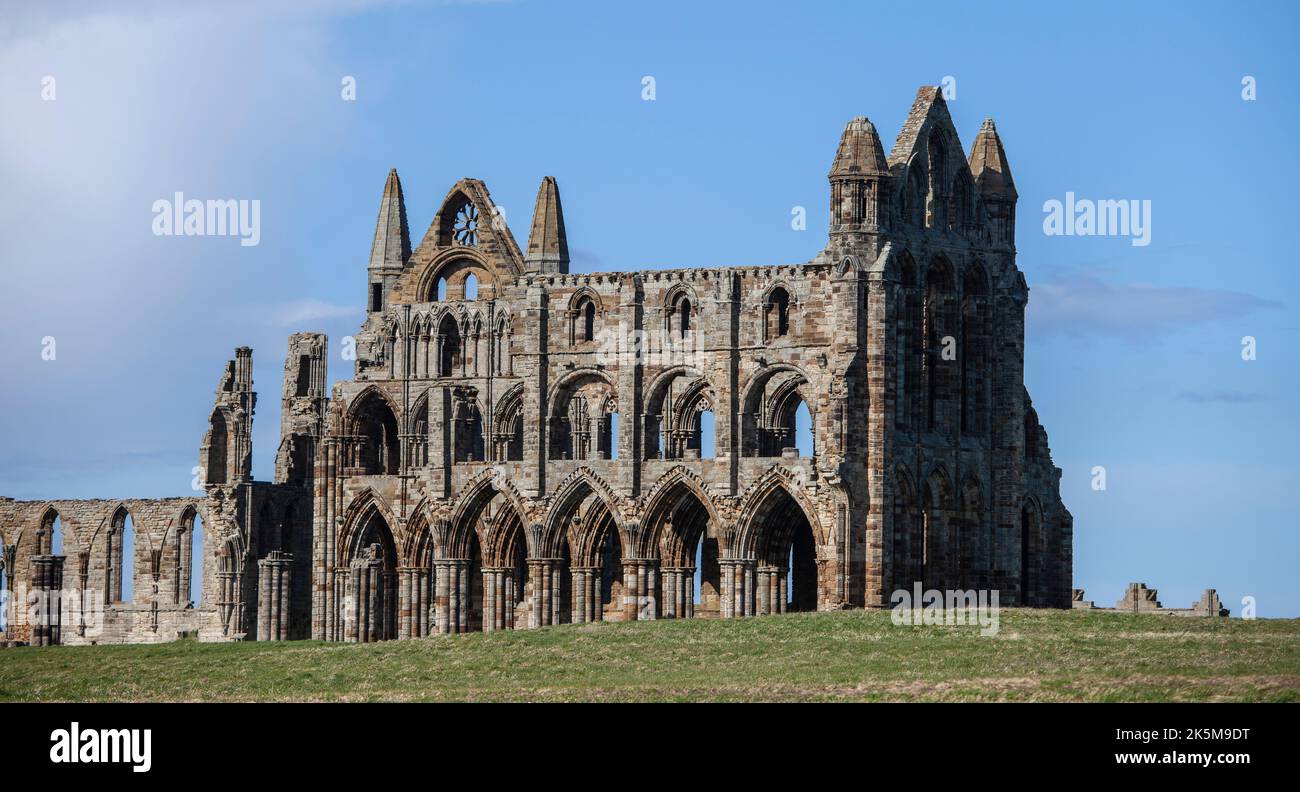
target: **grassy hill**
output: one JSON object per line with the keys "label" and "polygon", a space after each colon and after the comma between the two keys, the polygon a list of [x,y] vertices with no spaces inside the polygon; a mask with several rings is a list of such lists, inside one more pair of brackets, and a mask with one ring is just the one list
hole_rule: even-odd
{"label": "grassy hill", "polygon": [[604,700],[969,700],[1094,701],[1207,700],[1300,701],[1300,620],[1243,621],[1126,614],[1006,609],[996,637],[981,637],[974,627],[904,627],[892,625],[888,613],[856,611],[721,621],[698,620],[582,625],[360,645],[311,642],[208,644],[186,641],[164,645],[0,649],[0,701],[63,701]]}

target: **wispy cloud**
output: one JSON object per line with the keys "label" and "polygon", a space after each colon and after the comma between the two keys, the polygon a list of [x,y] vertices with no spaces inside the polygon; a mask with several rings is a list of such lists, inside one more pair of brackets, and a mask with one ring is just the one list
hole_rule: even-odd
{"label": "wispy cloud", "polygon": [[1262,393],[1231,390],[1213,390],[1211,391],[1184,391],[1178,395],[1178,399],[1195,403],[1227,403],[1231,404],[1257,402],[1263,398]]}
{"label": "wispy cloud", "polygon": [[1073,335],[1109,335],[1138,339],[1201,323],[1239,318],[1258,311],[1282,309],[1282,303],[1241,292],[1186,287],[1112,283],[1089,274],[1069,273],[1049,282],[1032,284],[1027,316],[1032,335],[1060,334]]}
{"label": "wispy cloud", "polygon": [[302,326],[337,319],[360,318],[364,312],[357,305],[339,305],[311,298],[307,298],[269,307],[263,315],[269,318],[276,326],[300,328]]}

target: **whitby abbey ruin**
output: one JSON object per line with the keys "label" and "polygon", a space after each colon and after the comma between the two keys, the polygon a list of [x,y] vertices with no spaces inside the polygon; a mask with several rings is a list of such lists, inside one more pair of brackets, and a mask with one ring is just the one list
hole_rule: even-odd
{"label": "whitby abbey ruin", "polygon": [[[777,265],[572,274],[559,187],[550,176],[541,182],[525,248],[498,218],[485,183],[466,178],[452,186],[422,237],[412,239],[397,172],[384,185],[363,291],[368,318],[349,344],[310,332],[290,336],[281,391],[281,434],[273,481],[252,480],[250,439],[256,404],[250,348],[240,347],[222,370],[199,451],[200,491],[170,500],[0,501],[7,639],[38,644],[153,642],[178,639],[370,641],[608,620],[745,617],[793,611],[886,607],[898,588],[995,589],[1003,604],[1071,608],[1072,521],[1059,496],[1059,473],[1023,382],[1024,320],[1028,289],[1015,254],[1016,187],[995,125],[985,120],[966,156],[939,90],[923,87],[889,152],[866,117],[849,121],[829,162],[829,239],[809,262]],[[811,421],[811,449],[796,447],[796,414]],[[351,376],[327,389],[327,365],[353,365]],[[191,602],[191,569],[202,569],[201,597]]]}

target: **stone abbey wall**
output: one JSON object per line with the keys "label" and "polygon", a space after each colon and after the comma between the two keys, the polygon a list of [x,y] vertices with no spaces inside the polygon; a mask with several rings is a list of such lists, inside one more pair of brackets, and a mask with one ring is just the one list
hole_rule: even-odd
{"label": "stone abbey wall", "polygon": [[[807,263],[773,266],[572,274],[558,185],[550,176],[540,186],[526,249],[500,220],[484,183],[465,178],[452,187],[419,244],[412,245],[398,174],[387,176],[367,271],[367,317],[358,335],[332,347],[354,358],[354,375],[326,392],[330,344],[322,334],[291,336],[282,389],[282,436],[273,483],[251,480],[252,351],[241,347],[223,372],[200,455],[204,497],[144,502],[0,503],[0,533],[11,552],[9,580],[29,581],[43,520],[55,510],[77,538],[64,546],[63,585],[114,586],[109,535],[116,510],[140,511],[135,570],[137,599],[128,606],[104,599],[116,627],[97,640],[146,642],[197,629],[201,638],[371,640],[599,620],[744,616],[800,610],[887,606],[897,588],[997,588],[1003,603],[1070,608],[1072,521],[1059,496],[1059,474],[1023,383],[1025,281],[1014,260],[1015,186],[995,125],[984,121],[967,158],[938,89],[923,87],[890,153],[865,117],[847,124],[829,173],[832,220],[826,247]],[[204,594],[192,607],[178,596],[187,522],[195,512],[204,518]],[[813,448],[796,448],[796,416],[807,413]],[[64,624],[63,642],[83,640]]]}

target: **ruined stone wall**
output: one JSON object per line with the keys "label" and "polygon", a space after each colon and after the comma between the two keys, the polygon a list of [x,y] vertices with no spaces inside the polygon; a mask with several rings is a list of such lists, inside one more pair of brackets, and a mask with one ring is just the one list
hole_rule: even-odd
{"label": "ruined stone wall", "polygon": [[[252,481],[249,438],[256,404],[249,349],[239,348],[220,378],[200,456],[206,542],[201,637],[216,639],[315,638],[360,641],[593,620],[745,616],[801,610],[888,606],[893,590],[912,587],[998,589],[1003,603],[1069,607],[1073,521],[1059,498],[1059,474],[1023,383],[1025,281],[1014,261],[1015,188],[998,131],[986,120],[967,158],[938,89],[924,88],[888,155],[870,121],[857,117],[846,126],[830,170],[831,225],[825,249],[803,264],[572,274],[558,184],[548,176],[540,187],[527,245],[521,250],[481,181],[465,178],[452,187],[423,237],[413,247],[398,174],[387,176],[367,271],[366,319],[356,336],[340,340],[355,371],[326,392],[329,339],[309,332],[290,337],[281,392],[281,436],[273,483]],[[164,568],[143,603],[121,608],[115,640],[147,640],[186,621],[154,629],[152,603],[175,591]],[[166,550],[164,515],[140,505],[150,535]],[[0,528],[39,517],[0,503]],[[813,449],[796,449],[797,419],[807,410]],[[15,577],[38,548],[30,537],[19,548]],[[92,563],[87,581],[102,584],[106,572]],[[94,533],[73,514],[72,531]]]}

